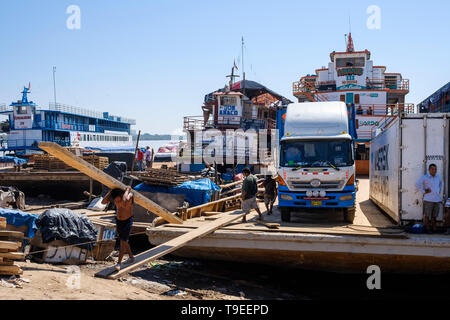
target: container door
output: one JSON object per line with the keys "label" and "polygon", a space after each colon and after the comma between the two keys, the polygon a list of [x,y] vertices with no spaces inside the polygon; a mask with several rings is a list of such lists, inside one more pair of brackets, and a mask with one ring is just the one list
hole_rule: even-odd
{"label": "container door", "polygon": [[[402,142],[403,147],[402,154],[402,164],[401,168],[402,175],[401,200],[402,220],[410,220],[421,221],[423,218],[423,195],[415,186],[416,182],[428,171],[428,166],[433,163],[437,165],[437,173],[443,180],[443,185],[446,183],[444,165],[444,159],[448,148],[444,144],[444,138],[446,135],[444,130],[448,130],[448,126],[444,126],[445,122],[449,121],[441,118],[427,118],[425,119],[403,119],[404,126],[402,130]],[[443,211],[442,206],[437,221],[442,220]],[[442,199],[444,196],[444,186],[441,193]]]}

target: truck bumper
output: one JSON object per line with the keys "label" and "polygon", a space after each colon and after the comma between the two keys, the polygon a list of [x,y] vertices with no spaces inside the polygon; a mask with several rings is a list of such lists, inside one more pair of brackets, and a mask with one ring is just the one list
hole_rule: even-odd
{"label": "truck bumper", "polygon": [[[339,192],[327,192],[326,196],[322,199],[311,199],[306,196],[306,192],[295,192],[289,191],[287,187],[283,186],[279,186],[278,193],[278,206],[281,207],[312,208],[349,208],[354,206],[355,200],[355,194],[356,194],[354,186],[346,186],[343,191]],[[340,198],[346,196],[352,199],[344,200],[340,200]]]}

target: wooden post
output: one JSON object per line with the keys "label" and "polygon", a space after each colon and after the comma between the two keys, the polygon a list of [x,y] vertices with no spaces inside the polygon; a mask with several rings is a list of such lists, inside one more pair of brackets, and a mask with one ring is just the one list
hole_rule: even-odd
{"label": "wooden post", "polygon": [[134,174],[133,171],[134,173],[134,168],[136,157],[137,152],[140,138],[141,131],[139,130],[137,139],[135,151],[133,160],[132,162],[131,173]]}

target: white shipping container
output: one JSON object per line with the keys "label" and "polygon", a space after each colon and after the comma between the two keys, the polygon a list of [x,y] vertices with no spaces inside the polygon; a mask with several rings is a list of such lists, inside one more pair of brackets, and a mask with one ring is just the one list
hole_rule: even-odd
{"label": "white shipping container", "polygon": [[[437,174],[441,177],[443,184],[441,195],[443,200],[448,199],[448,171],[449,137],[449,120],[450,114],[442,113],[429,113],[425,114],[415,114],[405,115],[395,120],[372,140],[370,148],[370,199],[374,202],[394,220],[400,224],[423,220],[423,195],[414,184],[428,171],[428,166],[433,163],[437,165]],[[436,221],[443,221],[443,205]]]}

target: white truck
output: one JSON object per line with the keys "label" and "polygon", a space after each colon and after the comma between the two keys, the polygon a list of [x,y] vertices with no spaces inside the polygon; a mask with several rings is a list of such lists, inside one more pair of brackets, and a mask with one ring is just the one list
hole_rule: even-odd
{"label": "white truck", "polygon": [[341,208],[346,221],[352,223],[355,215],[355,199],[356,189],[354,151],[354,139],[356,139],[355,116],[354,106],[348,108],[344,102],[313,102],[309,103],[293,103],[288,105],[286,110],[280,109],[277,120],[280,138],[277,154],[277,167],[279,179],[279,207],[281,211],[283,221],[291,221],[291,211],[309,208]]}
{"label": "white truck", "polygon": [[[449,122],[450,114],[442,113],[425,113],[421,114],[412,114],[404,115],[395,119],[381,132],[377,134],[371,143],[370,152],[370,199],[374,202],[394,220],[401,225],[421,221],[423,217],[422,205],[423,201],[423,194],[416,188],[415,184],[428,170],[430,164],[436,164],[438,175],[443,179],[442,198],[444,202],[448,197],[448,184],[449,128]],[[436,221],[443,221],[443,209],[441,205],[441,210]]]}

